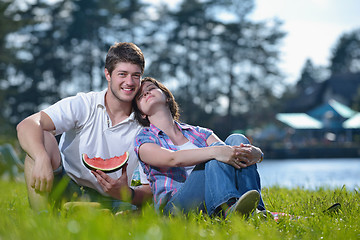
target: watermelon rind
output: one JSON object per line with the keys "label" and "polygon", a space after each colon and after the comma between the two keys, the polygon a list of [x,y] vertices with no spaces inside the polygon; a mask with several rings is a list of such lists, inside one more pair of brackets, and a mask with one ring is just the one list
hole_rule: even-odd
{"label": "watermelon rind", "polygon": [[127,162],[129,157],[129,153],[125,152],[124,154],[120,156],[116,156],[108,159],[103,159],[99,157],[89,158],[87,154],[86,153],[82,154],[82,161],[86,167],[90,170],[100,170],[106,173],[109,173],[117,171],[123,167],[126,163]]}

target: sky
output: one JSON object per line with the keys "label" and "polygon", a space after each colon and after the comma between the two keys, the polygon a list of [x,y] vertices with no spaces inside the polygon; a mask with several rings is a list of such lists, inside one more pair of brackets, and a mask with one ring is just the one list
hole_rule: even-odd
{"label": "sky", "polygon": [[360,28],[360,0],[299,0],[295,1],[287,0],[255,0],[255,9],[250,15],[250,19],[259,20],[271,19],[275,17],[283,21],[282,29],[288,33],[282,42],[280,50],[282,52],[281,61],[279,66],[286,76],[286,82],[293,84],[298,80],[305,62],[308,58],[312,60],[315,66],[328,66],[332,51],[341,35]]}

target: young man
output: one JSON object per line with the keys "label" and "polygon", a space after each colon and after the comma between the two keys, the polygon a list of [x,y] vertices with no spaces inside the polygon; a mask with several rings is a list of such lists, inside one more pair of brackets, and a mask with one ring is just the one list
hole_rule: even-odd
{"label": "young man", "polygon": [[[109,49],[106,59],[104,72],[108,85],[107,89],[100,92],[80,93],[75,96],[66,98],[43,110],[28,117],[18,124],[17,129],[19,142],[27,155],[25,159],[25,176],[30,204],[32,208],[39,211],[48,207],[49,193],[53,190],[54,174],[56,179],[65,175],[71,178],[65,192],[69,200],[73,200],[75,196],[84,195],[92,201],[98,201],[110,203],[110,207],[118,207],[131,195],[131,204],[140,205],[143,201],[151,196],[150,187],[146,184],[134,189],[129,188],[133,173],[138,164],[138,159],[133,150],[133,140],[142,127],[135,120],[132,110],[132,101],[140,86],[140,79],[144,71],[145,61],[141,51],[134,43],[116,43]],[[100,157],[104,159],[122,155],[125,151],[129,152],[129,158],[127,166],[113,173],[107,174],[101,171],[89,171],[82,162],[82,154],[86,153],[89,157]],[[58,145],[54,135],[62,134],[59,145]]]}

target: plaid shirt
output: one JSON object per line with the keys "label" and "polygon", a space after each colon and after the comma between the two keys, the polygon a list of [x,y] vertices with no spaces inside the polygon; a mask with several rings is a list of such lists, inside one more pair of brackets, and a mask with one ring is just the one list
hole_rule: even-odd
{"label": "plaid shirt", "polygon": [[[156,209],[158,209],[166,204],[182,185],[186,179],[186,173],[185,168],[179,167],[161,168],[149,165],[141,161],[140,161],[150,183],[152,190]],[[161,130],[154,125],[151,124],[149,128],[144,128],[138,135],[135,140],[135,151],[139,158],[140,159],[138,151],[140,146],[145,143],[154,143],[160,146],[174,151],[178,150],[177,146],[173,144],[169,137]],[[198,127],[176,122],[183,135],[193,144],[200,148],[207,147],[206,139],[212,134],[212,131],[206,128]]]}

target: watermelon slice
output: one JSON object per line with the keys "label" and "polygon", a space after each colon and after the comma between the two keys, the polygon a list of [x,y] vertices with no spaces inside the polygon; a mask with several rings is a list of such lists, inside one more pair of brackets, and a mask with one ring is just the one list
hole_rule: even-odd
{"label": "watermelon slice", "polygon": [[99,157],[89,158],[87,154],[82,154],[82,160],[84,164],[88,169],[93,170],[100,170],[108,173],[116,171],[123,167],[127,161],[129,157],[129,153],[125,152],[124,154],[120,156],[116,156],[108,159],[103,159]]}

